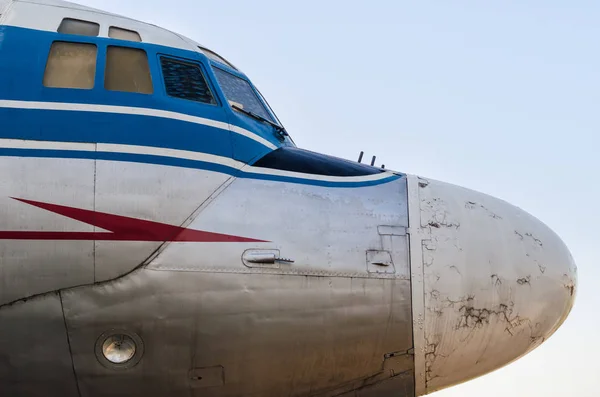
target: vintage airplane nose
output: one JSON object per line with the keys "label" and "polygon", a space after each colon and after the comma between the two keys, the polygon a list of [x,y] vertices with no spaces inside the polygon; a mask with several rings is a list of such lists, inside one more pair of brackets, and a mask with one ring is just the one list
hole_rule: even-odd
{"label": "vintage airplane nose", "polygon": [[544,224],[524,211],[503,201],[471,190],[440,182],[414,177],[409,177],[409,203],[411,222],[411,255],[413,288],[416,382],[418,396],[426,394],[466,381],[504,366],[529,352],[553,334],[567,317],[574,303],[577,278],[577,270],[569,251],[559,237]]}

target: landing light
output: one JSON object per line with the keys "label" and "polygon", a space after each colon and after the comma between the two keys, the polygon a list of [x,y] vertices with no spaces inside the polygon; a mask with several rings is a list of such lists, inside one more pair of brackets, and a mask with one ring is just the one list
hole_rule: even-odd
{"label": "landing light", "polygon": [[126,335],[113,335],[105,340],[102,346],[102,352],[105,358],[112,363],[117,364],[123,364],[132,359],[136,351],[136,345],[132,338]]}
{"label": "landing light", "polygon": [[97,340],[95,349],[97,358],[101,364],[108,368],[115,369],[127,369],[136,365],[141,359],[143,354],[144,346],[142,339],[136,334],[132,332],[124,330],[113,330],[103,333]]}

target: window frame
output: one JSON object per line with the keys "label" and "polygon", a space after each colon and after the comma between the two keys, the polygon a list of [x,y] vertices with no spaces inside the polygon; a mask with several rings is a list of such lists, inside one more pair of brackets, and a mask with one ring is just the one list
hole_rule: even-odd
{"label": "window frame", "polygon": [[[177,100],[186,101],[184,102],[198,105],[216,107],[223,107],[223,102],[218,90],[217,89],[218,86],[209,73],[207,73],[207,69],[202,60],[187,58],[163,52],[156,52],[156,59],[158,72],[161,82],[161,92],[164,96],[166,98],[170,100]],[[168,94],[161,61],[161,57],[169,58],[173,60],[198,66],[214,98],[216,103],[214,104],[172,96]]]}
{"label": "window frame", "polygon": [[256,87],[251,83],[250,83],[262,101],[264,105],[266,105],[267,110],[271,115],[276,122],[280,127],[285,128],[282,123],[269,104],[263,94],[259,91],[257,87]]}
{"label": "window frame", "polygon": [[[214,51],[211,50],[205,47],[198,45],[198,49],[199,49],[201,54],[206,57],[209,61],[210,62],[214,62],[220,65],[228,67],[236,71],[238,71],[238,69],[226,59],[222,56]],[[207,53],[207,52],[213,55],[218,59],[214,59],[205,53]],[[218,60],[219,59],[223,61],[222,62]]]}

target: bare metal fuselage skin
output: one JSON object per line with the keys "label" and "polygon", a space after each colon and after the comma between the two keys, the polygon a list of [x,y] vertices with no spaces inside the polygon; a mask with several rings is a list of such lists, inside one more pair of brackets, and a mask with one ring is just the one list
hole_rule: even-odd
{"label": "bare metal fuselage skin", "polygon": [[[192,41],[158,27],[55,0],[0,1],[0,313],[0,395],[14,397],[139,397],[328,396],[411,397],[425,394],[486,374],[528,353],[556,331],[573,306],[577,271],[568,250],[557,235],[531,215],[501,200],[457,186],[357,164],[300,150],[277,128],[231,106],[266,106],[252,87],[253,103],[238,91],[252,86],[245,76]],[[107,361],[104,342],[112,335],[128,335],[135,343],[135,354],[121,365]],[[74,68],[90,75],[88,89],[64,88],[79,76],[60,76],[61,68]],[[141,93],[141,80],[127,81],[128,74],[142,60],[147,67],[151,90]],[[198,93],[198,79],[205,79],[201,94],[212,102],[196,103],[175,90],[192,83]],[[86,22],[94,34],[58,32],[65,18]],[[170,89],[180,67],[196,67],[200,77]],[[110,62],[110,46],[137,54],[135,63]],[[116,80],[107,85],[110,67],[126,64]],[[93,69],[73,61],[92,53]],[[110,32],[114,26],[122,29],[118,40]],[[116,91],[111,84],[127,87]]]}
{"label": "bare metal fuselage skin", "polygon": [[[257,236],[272,243],[152,243],[109,242],[127,255],[101,263],[99,255],[84,268],[85,258],[94,259],[93,242],[59,242],[56,250],[65,256],[60,262],[50,255],[34,259],[37,266],[54,268],[58,276],[39,278],[28,272],[22,255],[58,243],[3,241],[3,248],[17,256],[27,285],[3,285],[4,302],[41,292],[40,296],[1,309],[0,322],[11,326],[1,328],[2,352],[17,359],[11,363],[23,381],[8,387],[13,396],[35,387],[32,381],[44,367],[44,395],[76,396],[78,386],[84,396],[161,396],[316,395],[331,395],[398,374],[394,383],[411,396],[413,377],[410,275],[408,271],[406,185],[404,178],[391,183],[368,188],[336,189],[240,179],[226,181],[212,197],[196,199],[191,207],[199,208],[185,215],[191,228],[198,225],[218,231],[233,231],[242,236]],[[145,355],[138,365],[128,370],[112,371],[99,364],[93,348],[100,335],[109,330],[126,328],[143,337]],[[294,263],[243,264],[245,250],[276,250]],[[367,251],[386,251],[394,261],[390,266],[367,265]],[[128,165],[112,176],[125,181],[138,179],[146,166]],[[182,175],[179,169],[163,170],[164,179],[180,179],[181,187],[204,175]],[[136,200],[153,202],[148,208],[159,208],[169,194],[154,191]],[[62,173],[66,164],[42,159],[37,168]],[[117,198],[133,195],[131,183],[118,183],[124,190],[113,192]],[[79,257],[68,257],[66,250],[82,253]],[[105,277],[128,269],[128,273],[117,277]],[[83,283],[88,276],[88,286],[68,288]],[[18,167],[18,160],[10,159],[10,165]],[[78,385],[74,378],[73,365],[77,371]],[[72,263],[79,271],[68,270]]]}

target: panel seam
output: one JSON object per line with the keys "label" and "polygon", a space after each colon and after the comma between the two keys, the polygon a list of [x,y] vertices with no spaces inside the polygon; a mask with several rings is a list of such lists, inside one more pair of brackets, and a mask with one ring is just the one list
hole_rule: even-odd
{"label": "panel seam", "polygon": [[65,330],[65,334],[67,341],[70,356],[71,360],[73,374],[78,396],[80,397],[82,396],[76,371],[74,361],[72,349],[70,341],[69,335],[64,307],[62,294],[59,290],[57,293],[59,297],[61,305],[61,308]]}
{"label": "panel seam", "polygon": [[[96,201],[97,169],[97,165],[98,161],[96,158],[94,161],[93,188],[93,204],[94,214],[96,214],[96,208],[97,210]],[[96,283],[96,242],[94,239],[92,248],[93,266],[93,282]],[[94,232],[97,232],[97,228],[94,224]],[[97,151],[97,142],[95,145],[95,151]]]}

